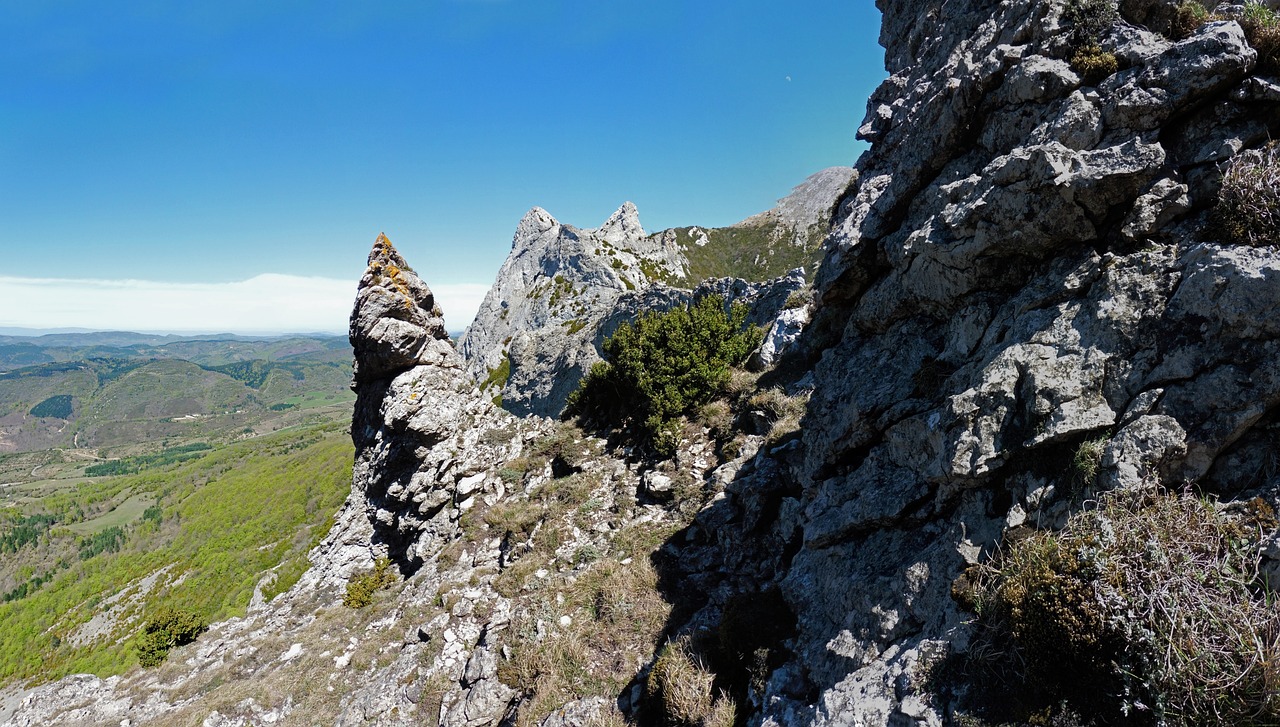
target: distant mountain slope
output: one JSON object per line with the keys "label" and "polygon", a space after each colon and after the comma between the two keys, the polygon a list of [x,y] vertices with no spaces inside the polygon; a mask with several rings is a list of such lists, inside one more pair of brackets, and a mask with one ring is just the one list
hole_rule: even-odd
{"label": "distant mountain slope", "polygon": [[696,282],[710,278],[731,277],[754,281],[762,281],[778,277],[797,267],[804,267],[811,279],[822,258],[822,244],[828,230],[836,202],[854,180],[854,170],[849,167],[831,167],[810,176],[771,209],[725,228],[681,227],[657,233],[667,244],[674,244],[685,258],[688,281]]}
{"label": "distant mountain slope", "polygon": [[214,366],[249,360],[277,360],[292,358],[349,364],[350,347],[344,338],[332,336],[297,336],[277,338],[248,338],[225,334],[214,337],[170,337],[128,333],[87,333],[83,334],[57,334],[35,337],[0,336],[0,371],[43,363],[103,358],[184,359],[201,365]]}
{"label": "distant mountain slope", "polygon": [[[71,346],[38,344],[49,336],[23,342],[0,344],[0,360],[37,362],[0,373],[0,453],[62,447],[111,447],[142,444],[153,440],[228,437],[254,430],[267,419],[281,417],[286,410],[350,402],[350,347],[343,339],[296,337],[270,340],[220,339],[178,339],[155,346],[150,344]],[[120,341],[125,334],[103,334]]]}

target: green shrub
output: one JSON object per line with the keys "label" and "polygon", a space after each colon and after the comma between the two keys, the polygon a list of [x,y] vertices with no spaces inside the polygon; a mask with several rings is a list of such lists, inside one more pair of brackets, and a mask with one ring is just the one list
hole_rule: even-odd
{"label": "green shrub", "polygon": [[1092,510],[1076,513],[1061,532],[1038,532],[1010,546],[993,565],[984,566],[978,574],[975,603],[984,629],[972,653],[1001,654],[1000,663],[1023,665],[1021,694],[1037,694],[1050,704],[1064,698],[1082,712],[1108,723],[1186,725],[1276,725],[1280,718],[1280,615],[1257,581],[1259,531],[1274,529],[1276,519],[1264,502],[1242,516],[1230,517],[1209,502],[1190,494],[1124,492],[1104,495]]}
{"label": "green shrub", "polygon": [[640,434],[664,456],[672,454],[680,434],[682,417],[695,415],[698,409],[726,390],[730,380],[732,367],[741,364],[759,344],[763,334],[757,327],[745,325],[746,306],[735,304],[726,311],[725,301],[720,296],[707,296],[687,306],[679,306],[666,312],[643,314],[634,324],[624,323],[603,343],[605,362],[596,364],[569,398],[566,413],[615,425],[633,424]]}
{"label": "green shrub", "polygon": [[1105,51],[1095,44],[1082,47],[1073,54],[1070,63],[1073,70],[1080,75],[1086,85],[1095,86],[1118,71],[1118,61],[1114,54]]}
{"label": "green shrub", "polygon": [[349,608],[356,609],[363,608],[371,604],[375,593],[390,586],[397,581],[397,575],[391,570],[389,558],[378,558],[372,571],[353,577],[348,583],[343,599],[343,604]]}
{"label": "green shrub", "polygon": [[1260,246],[1280,244],[1280,143],[1274,142],[1263,148],[1246,151],[1237,155],[1224,175],[1218,198],[1211,220],[1216,236],[1224,243]]}
{"label": "green shrub", "polygon": [[163,662],[172,648],[193,642],[208,626],[195,614],[189,611],[165,606],[157,610],[147,622],[135,645],[141,666],[148,668],[156,666]]}
{"label": "green shrub", "polygon": [[1068,0],[1062,16],[1066,26],[1072,32],[1071,44],[1073,48],[1078,49],[1092,45],[1097,45],[1106,31],[1120,20],[1115,0]]}

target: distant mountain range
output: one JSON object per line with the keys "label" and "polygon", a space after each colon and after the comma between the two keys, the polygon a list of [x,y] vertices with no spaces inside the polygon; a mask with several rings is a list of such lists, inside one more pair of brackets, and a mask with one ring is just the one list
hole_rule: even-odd
{"label": "distant mountain range", "polygon": [[27,337],[0,336],[0,453],[55,448],[90,448],[134,446],[147,442],[182,441],[194,438],[225,438],[277,428],[295,420],[299,411],[350,403],[351,353],[347,339],[333,336],[258,338],[230,335],[188,337],[115,332],[80,332]]}

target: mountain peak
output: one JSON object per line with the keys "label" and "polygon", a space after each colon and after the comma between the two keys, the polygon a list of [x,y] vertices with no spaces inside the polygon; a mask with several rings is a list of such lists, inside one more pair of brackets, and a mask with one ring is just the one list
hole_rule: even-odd
{"label": "mountain peak", "polygon": [[409,266],[384,234],[380,234],[374,243],[368,259],[368,267],[359,284],[356,302],[350,318],[350,340],[355,352],[355,377],[360,381],[393,375],[419,364],[442,364],[453,354],[440,310],[435,302],[433,293]]}
{"label": "mountain peak", "polygon": [[607,241],[616,244],[620,242],[639,239],[644,237],[645,233],[639,219],[638,210],[632,202],[626,201],[614,212],[596,232]]}
{"label": "mountain peak", "polygon": [[513,248],[517,246],[521,240],[539,235],[560,225],[558,221],[549,213],[541,207],[535,206],[529,210],[519,222],[513,240]]}

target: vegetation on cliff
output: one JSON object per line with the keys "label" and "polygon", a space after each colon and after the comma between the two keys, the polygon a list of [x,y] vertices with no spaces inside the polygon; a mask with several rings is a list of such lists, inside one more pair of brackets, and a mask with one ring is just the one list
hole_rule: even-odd
{"label": "vegetation on cliff", "polygon": [[1280,613],[1273,604],[1274,596],[1259,579],[1259,538],[1277,527],[1276,515],[1261,498],[1231,511],[1191,493],[1117,492],[1104,493],[1093,506],[1075,513],[1061,531],[1037,531],[1013,540],[998,560],[979,569],[971,599],[982,627],[973,665],[1004,671],[1023,704],[1052,703],[1065,699],[1083,715],[1094,715],[1108,724],[1123,717],[1136,724],[1201,725],[1205,724],[1270,725],[1280,720]]}
{"label": "vegetation on cliff", "polygon": [[679,419],[692,414],[729,386],[731,368],[741,364],[759,344],[763,334],[758,328],[745,325],[746,306],[728,306],[719,296],[706,296],[696,302],[661,313],[644,314],[633,323],[623,323],[603,345],[606,362],[596,363],[570,398],[566,415],[580,415],[617,426],[631,425],[663,456],[672,454],[678,441]]}

